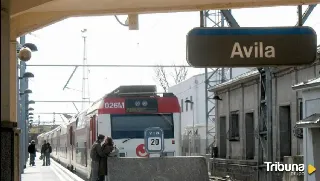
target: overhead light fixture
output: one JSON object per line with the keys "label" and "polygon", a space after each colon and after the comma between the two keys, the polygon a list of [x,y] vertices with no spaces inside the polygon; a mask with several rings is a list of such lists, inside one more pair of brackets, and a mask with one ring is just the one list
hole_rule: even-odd
{"label": "overhead light fixture", "polygon": [[190,100],[186,100],[185,103],[188,103],[193,104],[194,102]]}
{"label": "overhead light fixture", "polygon": [[30,72],[25,72],[27,73],[24,73],[22,77],[19,77],[19,79],[28,78],[34,78],[34,74]]}
{"label": "overhead light fixture", "polygon": [[27,48],[28,48],[33,52],[39,51],[38,50],[38,49],[36,45],[32,43],[25,43],[25,44],[21,46]]}
{"label": "overhead light fixture", "polygon": [[216,95],[212,98],[215,100],[223,100],[217,95]]}

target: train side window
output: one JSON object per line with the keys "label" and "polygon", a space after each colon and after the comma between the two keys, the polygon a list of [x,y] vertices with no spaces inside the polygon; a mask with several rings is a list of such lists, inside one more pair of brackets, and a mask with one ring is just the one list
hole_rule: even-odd
{"label": "train side window", "polygon": [[70,145],[73,145],[74,143],[74,137],[73,139],[74,135],[73,128],[71,125],[69,132],[70,138]]}
{"label": "train side window", "polygon": [[87,167],[87,142],[84,142],[84,149],[85,147],[84,151],[84,155],[85,167]]}
{"label": "train side window", "polygon": [[76,121],[76,126],[78,129],[79,125],[79,118],[77,118]]}

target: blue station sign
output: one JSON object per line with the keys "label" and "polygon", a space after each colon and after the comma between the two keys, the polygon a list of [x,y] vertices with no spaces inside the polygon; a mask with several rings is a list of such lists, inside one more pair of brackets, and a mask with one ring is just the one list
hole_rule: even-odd
{"label": "blue station sign", "polygon": [[187,36],[187,60],[190,65],[196,67],[239,67],[274,66],[295,66],[309,64],[314,62],[316,58],[317,42],[317,36],[315,32],[312,28],[308,27],[264,27],[260,28],[195,28],[190,31]]}

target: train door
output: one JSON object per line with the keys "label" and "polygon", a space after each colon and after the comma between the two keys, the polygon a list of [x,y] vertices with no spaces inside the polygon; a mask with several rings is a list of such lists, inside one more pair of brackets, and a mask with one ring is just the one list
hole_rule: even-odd
{"label": "train door", "polygon": [[97,130],[97,119],[96,115],[93,115],[90,120],[90,141],[89,145],[90,143],[90,149],[91,147],[96,140]]}
{"label": "train door", "polygon": [[73,160],[74,155],[73,157],[74,145],[74,133],[73,126],[71,126],[69,130],[69,135],[70,147],[71,149],[70,150],[71,158],[70,156],[72,162]]}

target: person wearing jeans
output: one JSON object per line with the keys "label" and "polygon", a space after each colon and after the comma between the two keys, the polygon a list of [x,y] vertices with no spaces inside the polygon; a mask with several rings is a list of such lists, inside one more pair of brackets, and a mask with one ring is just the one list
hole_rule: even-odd
{"label": "person wearing jeans", "polygon": [[29,165],[31,166],[35,166],[35,161],[36,153],[35,142],[36,141],[32,140],[30,145],[28,147],[28,153],[30,154],[30,158]]}

